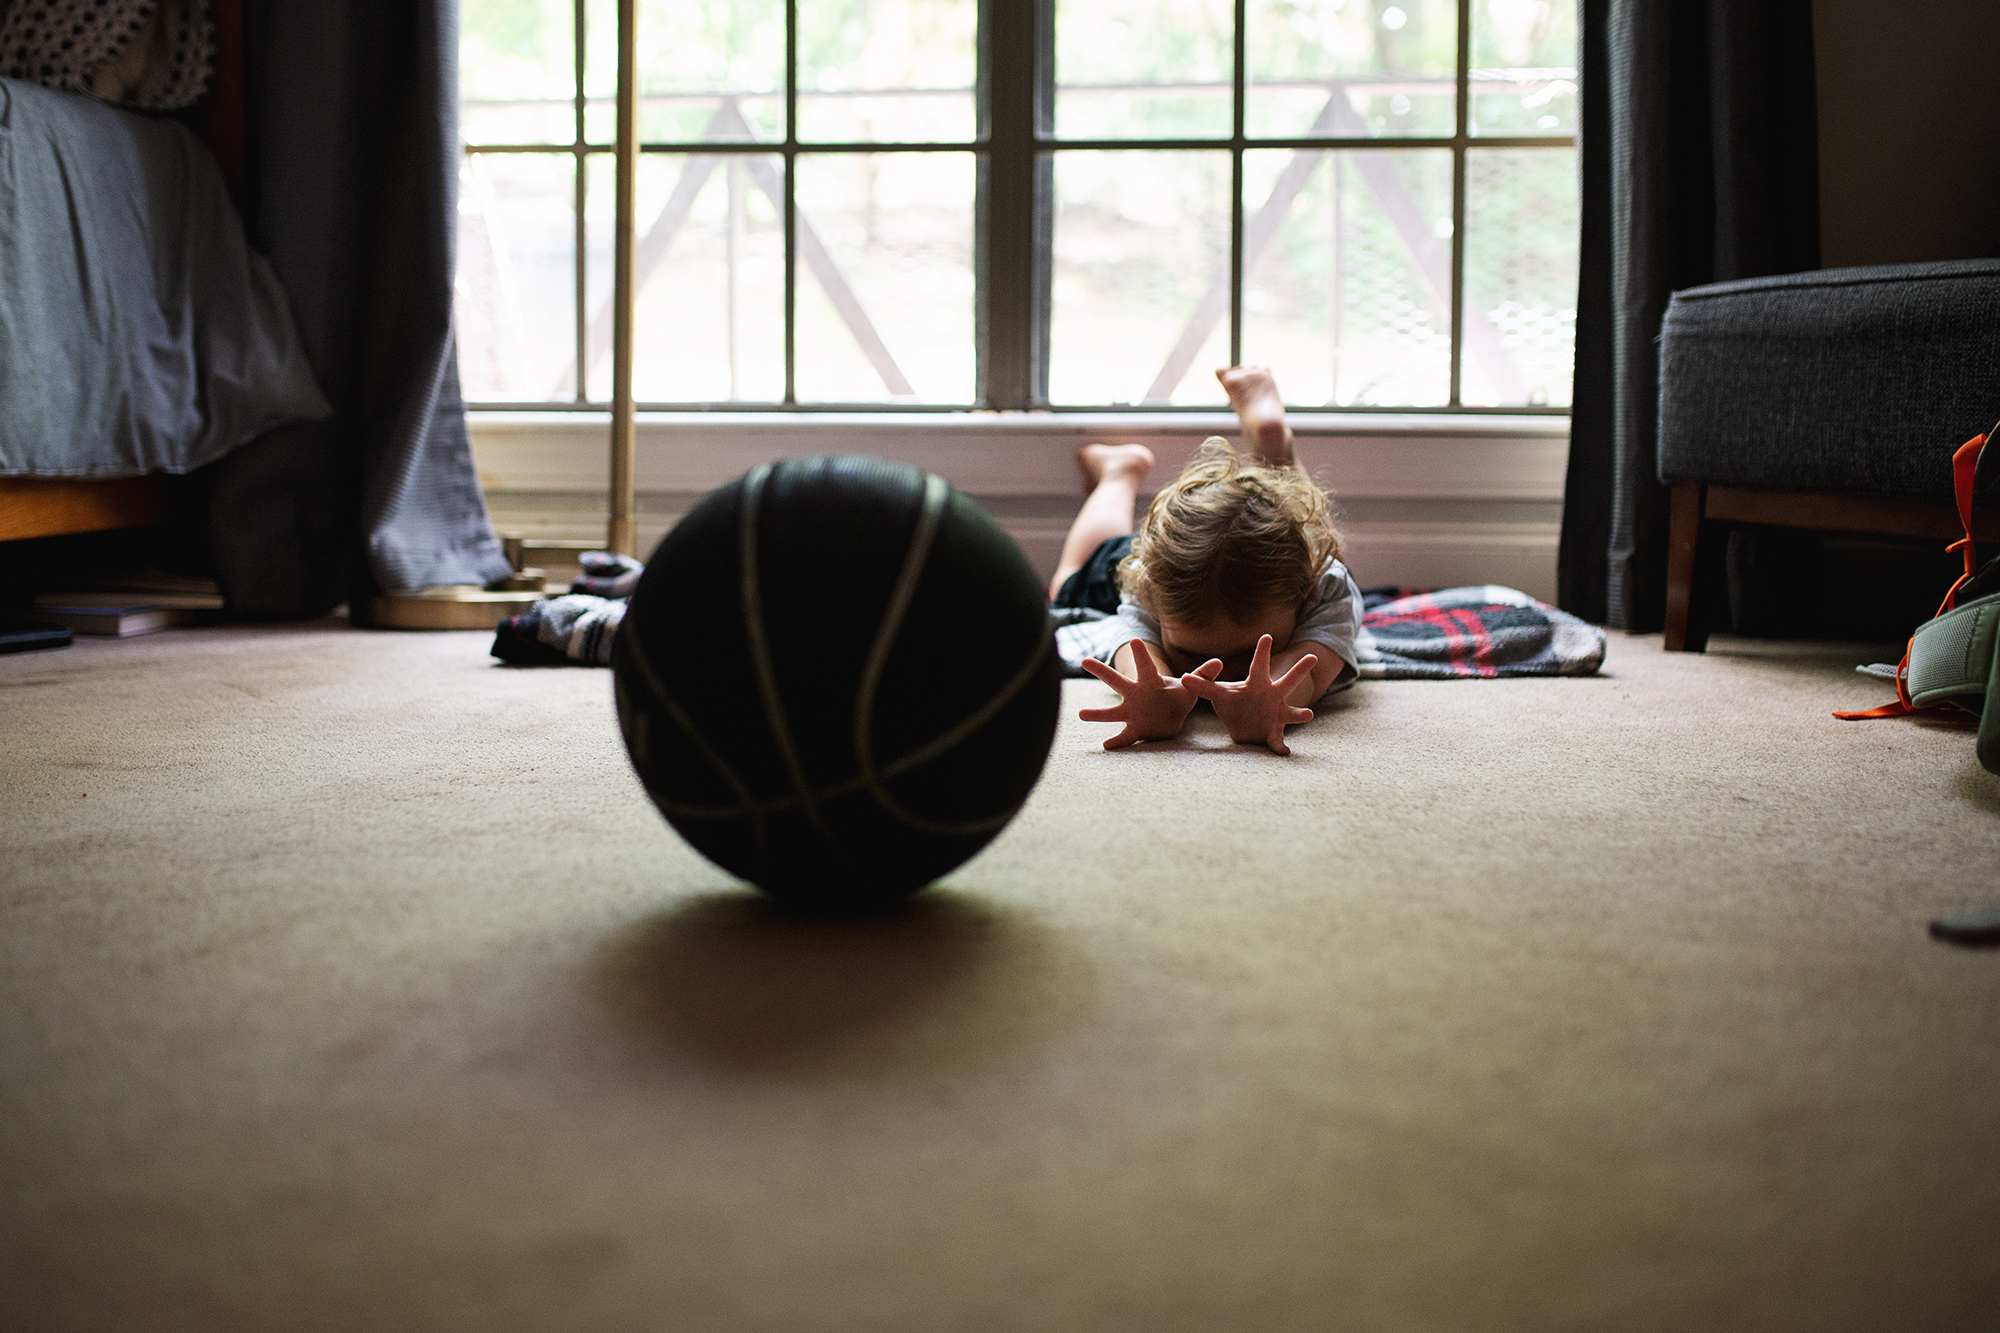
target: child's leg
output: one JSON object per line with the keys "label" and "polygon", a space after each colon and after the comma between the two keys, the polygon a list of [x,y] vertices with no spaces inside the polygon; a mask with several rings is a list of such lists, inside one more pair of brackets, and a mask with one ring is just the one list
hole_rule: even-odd
{"label": "child's leg", "polygon": [[1284,407],[1271,372],[1264,367],[1241,366],[1216,371],[1239,418],[1245,448],[1260,462],[1275,467],[1296,466],[1292,431],[1286,421]]}
{"label": "child's leg", "polygon": [[1130,534],[1134,529],[1134,513],[1139,483],[1155,465],[1152,452],[1142,445],[1111,445],[1092,443],[1077,450],[1077,461],[1092,489],[1068,532],[1048,592],[1052,600],[1070,575],[1082,568],[1099,544],[1110,538]]}

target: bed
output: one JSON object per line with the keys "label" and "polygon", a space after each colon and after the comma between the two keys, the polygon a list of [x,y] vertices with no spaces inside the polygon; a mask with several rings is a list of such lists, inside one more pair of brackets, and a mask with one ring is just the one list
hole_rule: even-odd
{"label": "bed", "polygon": [[[134,111],[86,94],[0,76],[0,541],[153,524],[167,517],[167,477],[199,469],[278,425],[327,417],[330,408],[316,385],[283,291],[269,264],[249,247],[218,156],[240,171],[240,30],[232,4],[215,5],[216,79],[202,115],[208,143],[173,119]],[[95,89],[111,96],[138,86],[147,50],[170,50],[162,38],[132,42],[125,87]],[[179,12],[167,4],[152,10],[156,37]]]}

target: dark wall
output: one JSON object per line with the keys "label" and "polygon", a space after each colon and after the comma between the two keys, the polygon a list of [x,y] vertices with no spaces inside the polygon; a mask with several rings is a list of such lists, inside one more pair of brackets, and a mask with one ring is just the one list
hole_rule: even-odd
{"label": "dark wall", "polygon": [[1819,110],[1822,264],[1828,267],[2000,255],[2000,1],[1979,0],[1813,0]]}

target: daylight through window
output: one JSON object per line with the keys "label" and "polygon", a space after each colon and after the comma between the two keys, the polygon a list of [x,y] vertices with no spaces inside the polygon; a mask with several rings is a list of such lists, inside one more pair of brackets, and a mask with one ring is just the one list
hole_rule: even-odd
{"label": "daylight through window", "polygon": [[[1570,397],[1577,254],[1575,7],[1544,0],[641,0],[635,396],[646,407],[1215,407],[1224,401],[1211,369],[1240,360],[1269,364],[1298,408],[1560,410]],[[615,17],[613,0],[463,0],[458,332],[463,391],[474,406],[600,406],[610,397]]]}

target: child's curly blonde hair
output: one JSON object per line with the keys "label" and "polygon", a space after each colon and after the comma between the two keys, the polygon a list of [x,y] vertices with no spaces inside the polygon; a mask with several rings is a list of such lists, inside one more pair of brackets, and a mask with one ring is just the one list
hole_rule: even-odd
{"label": "child's curly blonde hair", "polygon": [[1243,621],[1269,608],[1299,605],[1308,596],[1328,560],[1339,556],[1340,544],[1326,493],[1302,472],[1290,467],[1272,467],[1245,460],[1221,437],[1210,437],[1172,486],[1156,495],[1118,572],[1120,588],[1156,618],[1203,626],[1221,620]]}

